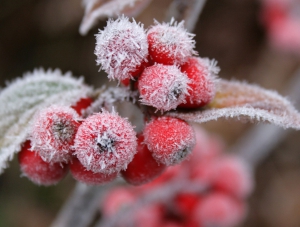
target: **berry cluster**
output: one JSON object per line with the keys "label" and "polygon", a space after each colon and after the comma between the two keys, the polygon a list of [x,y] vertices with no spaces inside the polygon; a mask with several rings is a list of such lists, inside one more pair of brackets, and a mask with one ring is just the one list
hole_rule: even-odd
{"label": "berry cluster", "polygon": [[[196,133],[197,142],[190,160],[185,161],[179,165],[173,167],[169,167],[160,177],[148,184],[138,187],[123,187],[117,188],[107,194],[104,201],[101,206],[104,218],[119,217],[118,223],[122,226],[137,226],[158,227],[162,226],[183,227],[208,227],[212,226],[221,227],[230,227],[235,226],[241,222],[244,218],[247,210],[245,200],[250,193],[253,187],[253,181],[251,172],[247,165],[239,158],[222,153],[222,147],[216,138],[209,137],[201,130],[197,128]],[[167,186],[168,193],[162,201],[159,196],[155,199],[155,193],[165,191]],[[132,215],[127,221],[122,219],[123,215],[119,215],[123,212]],[[176,190],[176,184],[181,184],[180,188]],[[197,189],[195,187],[200,185],[204,186]],[[137,209],[141,205],[144,209]]]}
{"label": "berry cluster", "polygon": [[162,112],[178,108],[196,108],[204,106],[211,101],[215,93],[215,85],[216,75],[219,71],[215,61],[205,58],[195,57],[196,53],[194,49],[196,43],[193,39],[194,35],[187,32],[183,26],[183,22],[178,23],[173,20],[169,23],[156,23],[146,31],[140,23],[130,22],[128,18],[121,16],[115,21],[109,20],[107,26],[96,35],[96,45],[95,54],[97,57],[97,62],[107,73],[109,79],[116,79],[120,81],[125,85],[133,84],[132,89],[139,91],[141,104],[153,107]]}
{"label": "berry cluster", "polygon": [[300,11],[299,9],[300,5],[299,1],[295,0],[288,0],[290,1],[282,0],[263,0],[262,20],[266,27],[271,43],[276,47],[281,50],[290,52],[300,55]]}
{"label": "berry cluster", "polygon": [[[91,105],[91,100],[86,103],[83,99],[74,106],[70,107],[51,106],[40,111],[35,118],[30,135],[31,145],[24,146],[20,156],[21,158],[24,151],[34,150],[36,154],[29,156],[39,159],[39,163],[52,169],[58,168],[60,172],[69,166],[73,177],[79,181],[89,184],[99,184],[112,180],[120,173],[125,180],[131,184],[138,185],[148,182],[159,176],[167,167],[181,162],[189,156],[195,143],[194,129],[186,122],[180,119],[156,114],[152,109],[159,110],[163,112],[178,108],[198,108],[210,102],[214,96],[216,75],[219,70],[215,62],[205,58],[196,57],[195,46],[194,35],[186,32],[182,23],[173,22],[160,24],[157,22],[146,32],[141,24],[129,21],[124,15],[115,20],[109,20],[107,26],[96,37],[96,47],[97,63],[107,72],[109,79],[116,79],[123,83],[128,83],[133,91],[138,91],[140,101],[139,105],[145,112],[146,124],[142,132],[136,136],[132,125],[114,112],[110,113],[104,110],[82,119],[81,110]],[[27,168],[27,162],[20,158],[21,167],[24,174],[37,183],[46,185],[58,182],[59,180],[48,182],[44,180],[45,176],[38,177],[40,168]],[[64,174],[60,174],[60,180]]]}
{"label": "berry cluster", "polygon": [[136,152],[136,135],[131,124],[126,119],[122,118],[114,112],[110,113],[103,111],[90,116],[86,119],[82,119],[79,114],[84,109],[91,104],[92,100],[88,98],[79,101],[75,106],[69,107],[53,105],[38,112],[35,117],[30,134],[30,139],[23,144],[21,152],[19,154],[19,161],[22,173],[35,183],[42,185],[50,185],[55,184],[61,180],[66,174],[69,168],[74,178],[82,182],[89,184],[99,184],[111,181],[116,178],[117,174],[122,170],[126,168]]}

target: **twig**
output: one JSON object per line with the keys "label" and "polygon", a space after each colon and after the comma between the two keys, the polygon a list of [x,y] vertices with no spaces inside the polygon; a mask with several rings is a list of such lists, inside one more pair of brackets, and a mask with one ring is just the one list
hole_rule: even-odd
{"label": "twig", "polygon": [[72,194],[63,207],[50,227],[84,227],[89,226],[93,220],[99,208],[101,194],[118,183],[120,182],[116,181],[102,186],[88,186],[84,184],[78,183],[75,188]]}
{"label": "twig", "polygon": [[185,26],[188,31],[193,31],[196,25],[198,19],[201,13],[203,8],[206,1],[207,0],[174,0],[169,7],[168,11],[167,12],[165,20],[170,21],[172,17],[176,20],[179,21],[185,20]]}
{"label": "twig", "polygon": [[[247,161],[250,165],[254,168],[263,160],[267,157],[274,147],[276,147],[279,143],[285,139],[291,130],[282,130],[282,128],[277,127],[273,125],[256,125],[245,134],[231,149],[231,151],[237,154]],[[296,108],[299,109],[300,107],[300,68],[299,68],[287,86],[286,90],[288,94],[288,96],[293,102]]]}

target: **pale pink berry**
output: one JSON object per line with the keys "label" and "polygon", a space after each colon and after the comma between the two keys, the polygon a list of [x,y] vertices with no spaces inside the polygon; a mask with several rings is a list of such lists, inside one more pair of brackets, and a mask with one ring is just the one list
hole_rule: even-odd
{"label": "pale pink berry", "polygon": [[240,201],[234,199],[230,196],[225,194],[219,193],[210,193],[200,201],[199,205],[195,207],[194,214],[194,218],[198,223],[200,225],[204,227],[209,227],[213,226],[220,227],[232,227],[238,224],[244,219],[246,211],[245,205]]}
{"label": "pale pink berry", "polygon": [[151,59],[155,62],[167,65],[181,64],[185,61],[186,57],[189,57],[197,53],[193,50],[195,46],[194,34],[188,33],[184,27],[184,22],[176,23],[173,18],[170,23],[163,23],[161,24],[155,21],[155,25],[150,28],[147,33],[147,37],[149,45],[149,52]]}
{"label": "pale pink berry", "polygon": [[218,190],[228,193],[239,198],[244,198],[248,196],[252,191],[254,186],[253,183],[254,182],[251,170],[247,164],[241,159],[237,157],[230,156],[228,157],[223,157],[218,160],[216,160],[215,165],[215,177],[213,183],[213,187]]}
{"label": "pale pink berry", "polygon": [[74,146],[76,156],[86,169],[98,173],[103,173],[110,174],[114,172],[118,172],[121,170],[126,168],[133,158],[134,154],[137,152],[136,147],[137,147],[136,134],[131,124],[125,119],[121,117],[115,112],[110,113],[105,111],[95,114],[87,118],[80,126],[76,135]]}
{"label": "pale pink berry", "polygon": [[138,81],[138,89],[140,93],[141,101],[144,105],[152,106],[159,110],[164,111],[168,111],[176,108],[179,104],[183,103],[188,93],[189,86],[188,85],[189,81],[186,74],[182,73],[177,66],[169,65],[156,64],[146,68],[141,75]]}
{"label": "pale pink berry", "polygon": [[192,149],[195,144],[195,137],[193,129],[188,123],[182,120],[177,118],[167,117],[160,117],[153,120],[145,126],[144,132],[145,142],[152,153],[153,157],[159,162],[164,164],[168,166],[176,164],[180,162],[186,158],[190,154]]}
{"label": "pale pink berry", "polygon": [[216,61],[205,58],[195,57],[188,58],[186,63],[181,66],[181,71],[185,73],[189,80],[188,86],[190,87],[189,94],[187,95],[184,103],[180,104],[180,107],[190,108],[194,108],[201,107],[207,104],[212,100],[214,96],[216,91],[215,84],[216,80],[216,76],[220,70],[216,65]]}
{"label": "pale pink berry", "polygon": [[99,173],[95,173],[91,171],[86,169],[79,161],[77,158],[73,158],[73,159],[69,165],[70,167],[70,171],[74,179],[76,179],[76,180],[89,185],[97,185],[107,183],[113,180],[117,177],[117,172],[109,174]]}
{"label": "pale pink berry", "polygon": [[114,215],[119,212],[123,210],[125,210],[129,207],[133,205],[136,199],[135,195],[127,188],[122,187],[118,187],[109,192],[108,193],[105,197],[103,202],[102,205],[102,210],[103,214],[107,217]]}
{"label": "pale pink berry", "polygon": [[79,121],[79,116],[73,108],[65,106],[59,106],[53,105],[49,107],[44,109],[43,109],[36,114],[31,131],[31,144],[33,150],[37,150],[44,161],[49,162],[68,162],[71,157],[72,153],[72,147],[74,143],[75,135],[80,124]]}
{"label": "pale pink berry", "polygon": [[99,30],[99,34],[96,35],[96,43],[95,54],[97,57],[97,64],[108,74],[108,78],[111,79],[123,80],[136,75],[142,71],[147,61],[148,53],[148,46],[146,34],[144,30],[143,25],[134,21],[130,22],[128,18],[123,15],[114,21],[111,19],[107,22],[107,26],[103,30]]}
{"label": "pale pink berry", "polygon": [[22,174],[36,184],[41,185],[47,186],[57,184],[60,180],[64,178],[68,171],[68,167],[66,164],[58,163],[50,163],[46,162],[40,157],[38,152],[32,150],[31,145],[28,139],[23,145],[21,150],[18,155],[18,158]]}

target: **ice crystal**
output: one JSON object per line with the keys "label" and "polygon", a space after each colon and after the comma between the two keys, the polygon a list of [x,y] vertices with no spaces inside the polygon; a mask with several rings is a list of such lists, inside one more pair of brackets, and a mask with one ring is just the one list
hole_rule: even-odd
{"label": "ice crystal", "polygon": [[39,109],[44,108],[52,104],[63,105],[70,105],[74,104],[82,97],[87,97],[91,90],[92,89],[84,85],[82,79],[76,79],[71,77],[71,73],[62,74],[60,70],[50,70],[46,71],[42,69],[37,69],[30,73],[26,73],[23,78],[20,78],[9,84],[6,88],[1,91],[0,96],[1,105],[0,112],[0,174],[7,165],[7,161],[11,160],[14,154],[20,150],[21,144],[25,141],[28,134],[28,129],[34,115]]}
{"label": "ice crystal", "polygon": [[85,8],[85,14],[81,23],[80,27],[79,32],[83,35],[87,34],[90,29],[95,25],[98,19],[110,17],[114,17],[118,15],[124,14],[129,17],[134,17],[140,13],[143,9],[147,7],[151,0],[111,0],[107,1],[103,0],[83,0],[83,4]]}
{"label": "ice crystal", "polygon": [[137,23],[133,20],[131,23],[128,18],[124,16],[122,16],[115,20],[109,19],[106,26],[103,30],[99,30],[99,34],[96,35],[96,41],[95,54],[97,57],[96,63],[108,74],[108,78],[113,79],[123,80],[132,77],[132,73],[135,73],[142,64],[143,62],[147,61],[148,51],[148,45],[146,35],[142,24]]}
{"label": "ice crystal", "polygon": [[122,118],[115,112],[111,113],[105,111],[91,116],[85,120],[79,128],[75,139],[74,150],[79,160],[88,170],[109,174],[120,171],[122,169],[126,169],[128,163],[132,160],[134,155],[137,151],[136,148],[137,146],[136,135],[130,123],[126,119]]}
{"label": "ice crystal", "polygon": [[188,113],[173,112],[166,115],[177,117],[192,122],[202,123],[218,119],[219,118],[231,118],[246,119],[252,121],[266,121],[285,128],[292,128],[300,130],[300,114],[287,99],[281,96],[277,92],[267,90],[255,85],[250,85],[246,83],[233,81],[219,80],[217,83],[217,92],[214,99],[206,110],[200,111],[195,111]]}

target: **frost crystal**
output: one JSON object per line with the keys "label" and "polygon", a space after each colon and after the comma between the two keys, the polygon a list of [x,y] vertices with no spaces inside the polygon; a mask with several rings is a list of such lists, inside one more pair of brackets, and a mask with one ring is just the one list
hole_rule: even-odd
{"label": "frost crystal", "polygon": [[87,170],[109,174],[114,172],[118,172],[122,169],[126,169],[128,163],[132,160],[134,155],[137,151],[136,148],[137,146],[136,135],[130,123],[126,119],[122,118],[114,112],[110,113],[104,111],[103,113],[99,113],[91,116],[86,119],[79,128],[75,139],[74,150],[79,160]]}
{"label": "frost crystal", "polygon": [[147,33],[148,40],[149,44],[149,52],[154,61],[165,64],[180,64],[185,62],[186,58],[198,53],[193,50],[195,47],[195,42],[193,39],[195,35],[187,32],[184,26],[184,21],[178,23],[172,18],[171,23],[164,23],[160,24],[159,22],[155,21],[155,25],[151,27]]}
{"label": "frost crystal", "polygon": [[146,68],[139,79],[139,87],[141,102],[145,105],[153,106],[159,110],[166,111],[176,108],[181,103],[185,102],[185,98],[188,93],[188,86],[189,80],[186,74],[181,72],[174,64],[169,66],[160,64],[156,64],[156,65]]}
{"label": "frost crystal", "polygon": [[107,23],[107,25],[103,30],[99,30],[99,34],[96,35],[96,43],[95,54],[97,57],[96,63],[108,74],[109,79],[114,79],[123,80],[131,77],[141,67],[142,63],[147,61],[148,51],[148,45],[146,35],[142,25],[134,21],[130,22],[128,18],[123,15],[114,21],[110,19]]}
{"label": "frost crystal", "polygon": [[7,161],[11,160],[14,154],[20,150],[22,144],[26,139],[31,122],[34,115],[38,110],[49,106],[54,103],[58,105],[73,105],[82,97],[87,97],[91,90],[92,89],[83,84],[82,79],[76,79],[71,77],[71,73],[62,74],[60,70],[50,70],[46,71],[42,69],[37,69],[30,73],[25,74],[23,78],[18,79],[11,83],[4,89],[0,92],[0,103],[4,106],[0,106],[0,174],[7,165]]}
{"label": "frost crystal", "polygon": [[79,116],[73,108],[61,106],[53,105],[49,107],[44,109],[43,109],[37,113],[33,121],[33,126],[30,134],[32,149],[37,151],[45,162],[68,162],[72,155],[71,150],[76,133],[80,123],[78,122]]}

